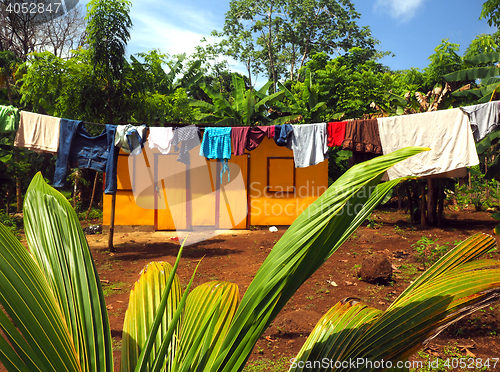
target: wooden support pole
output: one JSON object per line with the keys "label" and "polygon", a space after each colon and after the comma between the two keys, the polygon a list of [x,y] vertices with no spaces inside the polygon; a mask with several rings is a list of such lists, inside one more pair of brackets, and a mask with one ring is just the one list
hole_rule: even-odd
{"label": "wooden support pole", "polygon": [[426,213],[426,204],[425,189],[425,185],[426,184],[422,183],[421,190],[421,227],[425,227],[427,226]]}
{"label": "wooden support pole", "polygon": [[98,179],[98,173],[99,172],[95,171],[95,176],[92,193],[89,207],[87,211],[85,219],[88,219],[89,215],[90,212],[92,207],[95,195],[96,186]]}
{"label": "wooden support pole", "polygon": [[438,196],[437,225],[440,229],[443,220],[444,204],[445,195],[444,190],[445,186],[444,183],[444,179],[438,179]]}
{"label": "wooden support pole", "polygon": [[415,222],[413,206],[412,195],[411,191],[410,184],[407,183],[406,186],[406,190],[408,201],[408,208],[410,216],[410,222],[413,223]]}
{"label": "wooden support pole", "polygon": [[437,206],[439,195],[436,195],[437,188],[436,185],[436,181],[439,185],[439,179],[436,180],[428,177],[427,182],[427,222],[431,225],[435,225],[437,221]]}
{"label": "wooden support pole", "polygon": [[110,227],[109,231],[108,244],[108,248],[111,252],[115,252],[115,249],[113,244],[114,230],[115,211],[116,205],[116,190],[115,192],[112,196],[111,206]]}

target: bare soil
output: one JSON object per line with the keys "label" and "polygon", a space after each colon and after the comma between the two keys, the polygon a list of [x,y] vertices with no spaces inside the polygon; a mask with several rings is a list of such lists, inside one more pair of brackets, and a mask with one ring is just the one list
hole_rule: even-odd
{"label": "bare soil", "polygon": [[[383,310],[421,273],[423,268],[412,245],[424,236],[437,241],[441,245],[463,240],[478,232],[491,233],[496,223],[488,212],[476,212],[468,210],[448,210],[445,214],[445,222],[442,228],[430,227],[425,228],[409,223],[409,216],[393,209],[381,210],[373,212],[371,226],[363,226],[300,288],[256,344],[250,359],[250,364],[262,361],[284,360],[295,356],[320,317],[337,302],[347,297],[356,297],[373,306]],[[144,266],[151,261],[167,261],[173,264],[180,244],[175,239],[175,232],[157,232],[149,233],[133,232],[129,233],[115,233],[116,252],[112,253],[107,249],[108,234],[89,235],[88,239],[101,279],[104,283],[110,321],[115,348],[115,371],[119,370],[120,348],[124,315],[127,307],[129,292]],[[233,231],[190,246],[185,249],[178,273],[183,283],[187,283],[199,261],[203,259],[195,278],[195,285],[212,280],[223,280],[238,283],[241,296],[273,246],[286,231],[286,227],[278,227],[278,233],[271,233],[266,227],[251,231]],[[485,359],[500,357],[500,304],[496,303],[461,320],[441,333],[420,355],[416,354],[415,359],[455,357],[459,355]],[[357,270],[364,257],[374,253],[384,254],[398,270],[394,272],[392,282],[387,285],[368,284],[358,279]],[[492,253],[493,258],[500,259],[499,253]]]}
{"label": "bare soil", "polygon": [[[288,360],[294,357],[321,316],[339,301],[348,297],[356,297],[373,306],[383,310],[417,277],[422,273],[423,267],[412,245],[424,236],[434,240],[441,245],[462,240],[478,232],[491,233],[496,223],[488,212],[476,212],[469,210],[447,210],[442,228],[430,227],[424,228],[410,223],[408,215],[393,209],[382,209],[373,212],[370,227],[365,223],[297,292],[258,341],[249,360],[249,365],[264,366],[251,370],[268,371],[280,371],[289,366]],[[119,371],[121,351],[122,327],[130,290],[145,265],[151,261],[167,261],[174,264],[179,246],[175,232],[116,232],[114,240],[116,252],[110,252],[107,247],[108,233],[87,236],[105,293],[114,346],[115,371]],[[194,281],[195,285],[212,280],[223,280],[237,283],[242,296],[262,263],[274,245],[288,228],[278,225],[278,232],[272,234],[266,227],[250,231],[233,231],[187,247],[184,252],[178,272],[182,283],[187,283],[199,261],[202,260]],[[465,356],[484,359],[500,357],[500,303],[496,303],[461,320],[444,331],[420,354],[416,354],[412,359],[419,360]],[[357,270],[364,257],[375,253],[384,254],[397,269],[393,274],[393,281],[386,285],[368,284],[358,279]],[[500,259],[500,253],[488,254],[495,259]]]}

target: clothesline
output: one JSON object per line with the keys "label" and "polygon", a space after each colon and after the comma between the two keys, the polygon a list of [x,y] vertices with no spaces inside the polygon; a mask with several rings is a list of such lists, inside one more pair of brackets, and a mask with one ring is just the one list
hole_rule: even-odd
{"label": "clothesline", "polygon": [[[202,142],[201,156],[227,161],[232,155],[241,155],[245,150],[251,151],[257,147],[265,136],[274,139],[278,146],[285,146],[292,150],[296,167],[305,167],[317,164],[328,158],[328,147],[340,146],[355,153],[380,155],[408,146],[432,147],[431,156],[424,162],[422,157],[413,157],[426,164],[422,168],[414,165],[400,172],[393,173],[393,177],[411,175],[420,176],[445,172],[461,167],[466,167],[478,164],[478,158],[471,140],[479,141],[498,126],[499,102],[489,103],[433,112],[363,120],[346,120],[338,122],[293,125],[289,124],[273,126],[233,126],[229,127],[206,123],[197,125],[167,122],[161,127],[147,127],[143,124],[133,123],[113,125],[64,119],[21,111],[21,120],[15,142],[15,146],[31,148],[36,151],[59,153],[59,126],[72,123],[75,132],[81,126],[82,140],[95,140],[84,130],[84,124],[104,126],[113,130],[113,138],[108,139],[103,146],[116,145],[126,152],[136,154],[140,152],[145,142],[148,128],[150,147],[158,147],[163,154],[169,153],[171,144],[179,154],[178,161],[189,165],[189,151]],[[2,119],[1,114],[7,112],[8,126],[12,130],[16,109],[3,107],[0,111],[0,133],[2,128]],[[81,163],[80,167],[92,167],[90,158]],[[458,148],[458,156],[449,157]],[[438,164],[448,158],[449,164]],[[66,136],[62,136],[61,143],[67,140]],[[445,143],[450,143],[453,147],[446,147]],[[112,149],[106,148],[108,155]],[[205,131],[202,136],[200,129]],[[106,136],[104,131],[100,136]]]}

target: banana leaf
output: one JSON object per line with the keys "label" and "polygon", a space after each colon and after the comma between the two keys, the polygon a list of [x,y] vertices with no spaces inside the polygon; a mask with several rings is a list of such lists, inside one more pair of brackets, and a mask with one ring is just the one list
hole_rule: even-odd
{"label": "banana leaf", "polygon": [[474,67],[476,68],[471,68],[454,72],[443,76],[443,79],[448,82],[453,81],[473,81],[477,79],[482,79],[496,76],[500,76],[500,68],[496,67]]}
{"label": "banana leaf", "polygon": [[500,62],[500,53],[498,52],[491,52],[489,53],[483,53],[470,58],[464,60],[464,64],[467,66],[471,66],[480,64],[489,63],[493,63]]}

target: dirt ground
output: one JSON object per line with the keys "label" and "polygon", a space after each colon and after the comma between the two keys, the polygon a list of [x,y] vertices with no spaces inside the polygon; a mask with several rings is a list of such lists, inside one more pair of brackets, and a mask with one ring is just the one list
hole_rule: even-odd
{"label": "dirt ground", "polygon": [[[478,232],[491,233],[496,224],[488,212],[477,212],[466,210],[448,210],[445,214],[446,221],[442,228],[424,228],[409,223],[409,216],[393,209],[383,209],[373,212],[370,227],[365,223],[297,292],[257,343],[250,358],[248,370],[277,371],[289,366],[288,360],[295,356],[320,317],[337,302],[347,297],[357,297],[378,309],[384,309],[421,273],[423,268],[412,245],[425,236],[440,245],[462,240]],[[116,252],[112,253],[107,250],[107,233],[87,236],[105,291],[115,351],[115,371],[119,370],[120,351],[123,321],[130,289],[143,267],[150,261],[167,261],[173,264],[179,247],[174,232],[117,232],[114,239]],[[185,249],[178,273],[183,284],[187,283],[196,264],[203,258],[195,279],[195,285],[212,280],[223,280],[237,283],[242,296],[257,270],[273,246],[285,231],[287,227],[278,227],[279,231],[273,234],[265,227],[250,231],[233,231],[190,246]],[[500,357],[500,303],[496,303],[461,320],[444,331],[421,353],[415,355],[414,359],[419,360],[465,356],[485,359]],[[364,257],[374,253],[383,253],[397,269],[393,274],[393,282],[388,285],[368,284],[358,279],[356,272]],[[500,254],[493,253],[493,258],[500,259]]]}
{"label": "dirt ground", "polygon": [[[266,371],[273,372],[286,371],[290,365],[290,359],[294,357],[321,316],[339,301],[347,297],[356,297],[377,308],[384,310],[424,269],[412,244],[425,237],[434,241],[441,246],[459,241],[479,232],[491,234],[496,223],[488,212],[475,212],[471,210],[446,210],[443,228],[429,227],[425,228],[409,223],[409,216],[394,209],[380,209],[372,213],[370,225],[365,224],[300,288],[256,344],[245,371],[249,372]],[[179,246],[175,232],[116,232],[114,239],[116,252],[111,252],[107,249],[108,233],[87,236],[105,293],[112,332],[115,363],[115,372],[120,370],[122,327],[130,290],[145,265],[152,261],[167,261],[174,264]],[[242,296],[262,262],[287,228],[278,226],[278,232],[272,233],[265,227],[249,230],[231,231],[185,248],[178,273],[183,284],[187,284],[198,262],[203,258],[194,281],[194,285],[213,280],[223,280],[237,283]],[[493,358],[500,358],[500,301],[462,319],[445,330],[422,351],[413,356],[412,361],[456,360],[460,357],[488,359],[492,361],[489,369],[472,367],[477,370],[491,370],[500,369],[500,362],[493,368]],[[397,269],[393,274],[393,281],[386,285],[368,284],[358,279],[357,271],[363,259],[374,253],[384,254]],[[453,368],[417,368],[418,371],[447,371]],[[495,259],[500,260],[500,253],[488,254]],[[471,371],[469,365],[462,370]],[[5,369],[0,364],[0,372]]]}

